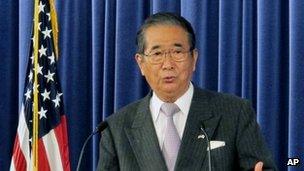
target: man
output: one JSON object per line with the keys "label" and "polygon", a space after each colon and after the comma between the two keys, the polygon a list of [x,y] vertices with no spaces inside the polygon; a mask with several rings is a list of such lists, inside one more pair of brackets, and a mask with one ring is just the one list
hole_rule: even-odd
{"label": "man", "polygon": [[[248,102],[237,97],[200,89],[194,86],[190,80],[195,69],[198,53],[195,47],[195,35],[190,23],[180,16],[169,13],[158,13],[149,17],[142,26],[137,35],[137,45],[138,49],[135,58],[142,74],[146,79],[152,90],[146,97],[123,108],[108,118],[108,128],[103,132],[100,147],[98,170],[149,170],[153,171],[178,170],[208,170],[209,160],[208,153],[210,149],[210,155],[212,170],[242,170],[265,169],[276,170],[271,155],[264,142],[257,123],[255,114]],[[208,148],[208,138],[211,142]]]}

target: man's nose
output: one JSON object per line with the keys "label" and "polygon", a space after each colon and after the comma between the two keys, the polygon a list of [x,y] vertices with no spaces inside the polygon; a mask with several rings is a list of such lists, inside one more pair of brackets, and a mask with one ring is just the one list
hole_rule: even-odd
{"label": "man's nose", "polygon": [[171,52],[166,52],[163,57],[164,58],[163,61],[163,69],[173,69],[174,65],[174,62],[172,58],[171,57]]}

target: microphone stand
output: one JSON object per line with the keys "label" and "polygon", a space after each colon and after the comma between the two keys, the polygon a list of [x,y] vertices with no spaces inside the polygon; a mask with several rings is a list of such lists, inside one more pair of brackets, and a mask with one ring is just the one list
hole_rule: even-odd
{"label": "microphone stand", "polygon": [[79,171],[82,159],[84,152],[84,150],[88,142],[91,138],[94,135],[98,133],[100,133],[108,126],[107,122],[103,121],[105,122],[101,122],[89,136],[88,136],[83,145],[81,151],[78,162],[76,171]]}

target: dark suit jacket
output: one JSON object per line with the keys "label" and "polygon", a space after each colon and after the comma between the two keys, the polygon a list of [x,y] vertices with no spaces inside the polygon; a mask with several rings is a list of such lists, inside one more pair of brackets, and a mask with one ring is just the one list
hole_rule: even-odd
{"label": "dark suit jacket", "polygon": [[[225,146],[211,150],[212,170],[223,171],[227,170],[231,171],[238,170],[252,170],[258,161],[264,161],[264,167],[272,170],[276,170],[270,151],[266,147],[257,122],[255,113],[248,102],[237,97],[199,89],[195,87],[190,109],[182,139],[180,149],[176,163],[175,170],[187,170],[191,171],[202,170],[208,170],[207,143],[206,139],[198,138],[202,133],[200,129],[203,124],[210,140],[225,141]],[[100,151],[97,170],[126,170],[163,171],[167,170],[165,162],[160,149],[149,108],[149,103],[152,93],[150,92],[146,97],[123,108],[108,118],[108,128],[104,130],[100,144]]]}

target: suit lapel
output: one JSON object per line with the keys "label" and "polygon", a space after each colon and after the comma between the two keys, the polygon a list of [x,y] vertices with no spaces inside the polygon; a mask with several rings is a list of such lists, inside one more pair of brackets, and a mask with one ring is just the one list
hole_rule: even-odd
{"label": "suit lapel", "polygon": [[138,109],[131,128],[126,128],[125,131],[132,148],[136,157],[138,163],[142,171],[143,170],[166,170],[166,166],[160,149],[156,133],[154,127],[150,110],[149,109],[149,104],[151,93],[143,99],[143,100],[139,105]]}
{"label": "suit lapel", "polygon": [[196,88],[194,91],[194,93],[190,109],[185,128],[178,156],[176,163],[175,170],[201,170],[206,157],[207,151],[207,142],[206,138],[198,138],[198,136],[203,134],[200,129],[203,126],[208,135],[210,141],[211,140],[215,130],[216,129],[220,119],[220,116],[214,116],[211,108],[209,102],[208,96],[201,91]]}

